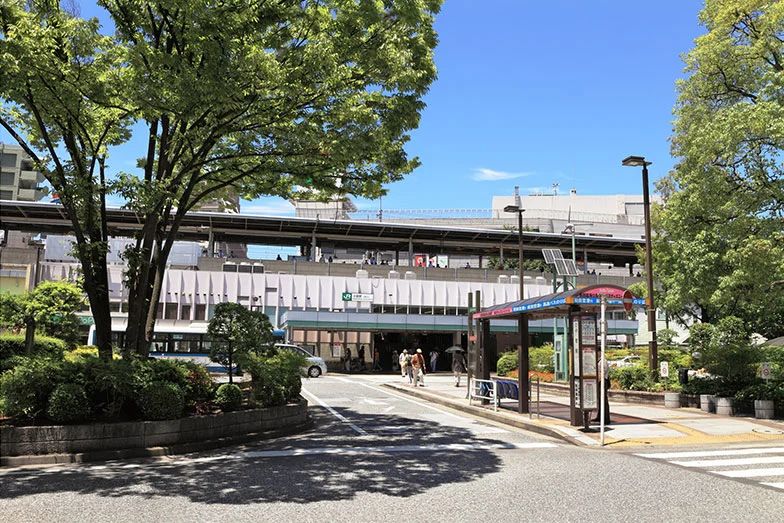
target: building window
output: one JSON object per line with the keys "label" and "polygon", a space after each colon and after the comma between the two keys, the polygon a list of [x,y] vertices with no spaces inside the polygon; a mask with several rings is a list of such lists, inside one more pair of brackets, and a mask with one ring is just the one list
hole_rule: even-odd
{"label": "building window", "polygon": [[204,304],[196,304],[194,313],[195,311],[194,319],[197,321],[205,321],[206,319],[206,305]]}
{"label": "building window", "polygon": [[0,154],[0,166],[4,167],[8,167],[15,168],[16,166],[16,162],[17,158],[16,154]]}
{"label": "building window", "polygon": [[169,319],[173,320],[177,319],[177,303],[170,302],[165,303],[164,319]]}
{"label": "building window", "polygon": [[14,172],[2,172],[0,175],[0,185],[11,186],[15,185],[16,177]]}
{"label": "building window", "polygon": [[182,305],[181,308],[180,315],[180,319],[183,320],[190,320],[191,305]]}

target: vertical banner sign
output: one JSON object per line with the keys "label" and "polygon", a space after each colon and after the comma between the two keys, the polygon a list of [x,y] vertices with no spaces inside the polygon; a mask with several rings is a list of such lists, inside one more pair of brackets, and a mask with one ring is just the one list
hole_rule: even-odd
{"label": "vertical banner sign", "polygon": [[597,327],[595,315],[582,315],[572,323],[574,344],[573,351],[574,364],[573,368],[574,376],[574,407],[583,410],[592,410],[598,407],[598,383],[597,379],[598,357],[596,348],[597,344]]}

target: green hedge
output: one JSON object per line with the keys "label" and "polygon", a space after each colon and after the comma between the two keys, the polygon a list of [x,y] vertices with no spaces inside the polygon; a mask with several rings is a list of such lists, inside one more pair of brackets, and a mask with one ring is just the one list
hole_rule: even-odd
{"label": "green hedge", "polygon": [[[548,344],[538,347],[531,347],[529,350],[529,368],[531,371],[554,372],[554,350],[552,345]],[[499,376],[506,376],[510,371],[518,369],[518,362],[517,351],[510,351],[501,354],[497,362],[497,366],[496,371]]]}
{"label": "green hedge", "polygon": [[235,384],[224,383],[218,387],[215,396],[215,404],[225,412],[237,410],[241,407],[243,395],[239,386]]}
{"label": "green hedge", "polygon": [[[58,358],[62,357],[63,353],[67,348],[65,342],[59,339],[36,334],[34,342],[33,353],[37,355],[45,355]],[[12,334],[0,334],[0,360],[4,360],[12,357],[26,354],[25,345],[25,336]]]}
{"label": "green hedge", "polygon": [[272,357],[267,357],[251,354],[244,357],[242,364],[246,371],[251,373],[253,398],[263,406],[272,406],[283,405],[297,398],[301,390],[301,378],[302,368],[306,365],[307,361],[304,357],[290,351],[282,350]]}
{"label": "green hedge", "polygon": [[182,389],[174,383],[161,381],[153,381],[139,390],[139,395],[137,401],[145,420],[157,420],[174,419],[179,417],[183,414],[185,403],[185,395]]}
{"label": "green hedge", "polygon": [[84,387],[74,383],[66,383],[57,386],[49,397],[47,411],[47,416],[55,422],[63,424],[79,422],[90,418],[91,411],[88,399]]}

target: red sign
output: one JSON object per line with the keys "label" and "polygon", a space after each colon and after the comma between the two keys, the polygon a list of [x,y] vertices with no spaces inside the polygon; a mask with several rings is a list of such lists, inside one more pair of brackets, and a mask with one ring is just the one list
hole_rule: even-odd
{"label": "red sign", "polygon": [[623,302],[624,308],[626,312],[630,312],[632,310],[633,306],[633,297],[634,299],[633,293],[629,290],[627,289],[624,293],[623,298]]}
{"label": "red sign", "polygon": [[604,295],[610,298],[625,298],[625,292],[629,292],[627,290],[615,287],[599,287],[595,288],[589,289],[579,293],[579,295],[588,296],[599,296]]}

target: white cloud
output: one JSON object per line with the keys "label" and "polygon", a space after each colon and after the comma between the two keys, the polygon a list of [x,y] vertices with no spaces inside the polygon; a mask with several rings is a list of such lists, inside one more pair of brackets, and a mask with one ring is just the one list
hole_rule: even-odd
{"label": "white cloud", "polygon": [[503,171],[499,171],[486,168],[477,168],[471,178],[476,181],[496,181],[507,180],[529,176],[533,173],[527,172],[523,172],[515,173]]}

